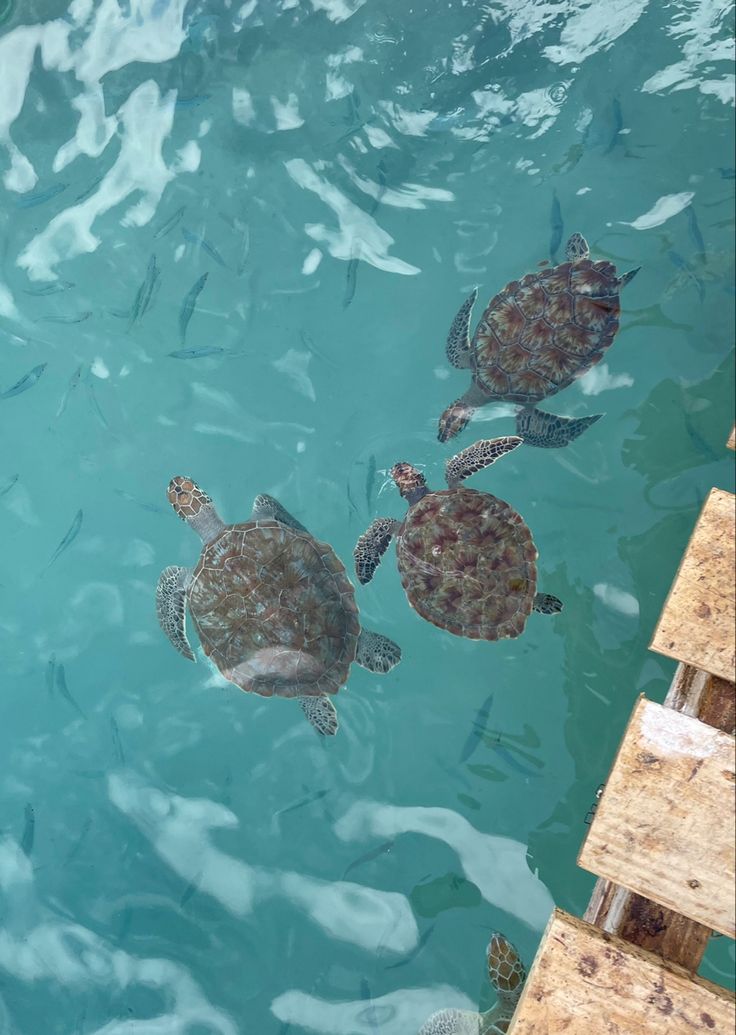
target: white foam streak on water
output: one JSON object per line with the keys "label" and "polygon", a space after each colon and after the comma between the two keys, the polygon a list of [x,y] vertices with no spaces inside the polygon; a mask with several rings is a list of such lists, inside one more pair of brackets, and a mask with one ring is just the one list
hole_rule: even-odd
{"label": "white foam streak on water", "polygon": [[466,877],[474,883],[488,902],[510,913],[533,928],[543,929],[554,906],[553,899],[542,882],[529,871],[526,861],[526,846],[514,840],[480,833],[463,817],[447,808],[399,807],[364,801],[354,804],[335,824],[335,833],[343,840],[364,839],[371,834],[378,838],[414,832],[444,841],[456,852]]}
{"label": "white foam streak on water", "polygon": [[339,231],[330,230],[322,224],[305,224],[305,230],[310,237],[326,245],[332,256],[349,261],[356,257],[384,271],[409,275],[421,272],[418,268],[388,255],[388,249],[393,243],[393,238],[380,227],[374,218],[369,215],[352,202],[335,186],[327,180],[318,176],[312,167],[302,159],[292,159],[284,163],[288,174],[299,186],[314,193],[333,210],[339,222]]}
{"label": "white foam streak on water", "polygon": [[407,988],[368,999],[333,1002],[292,988],[279,996],[271,1003],[271,1010],[278,1020],[291,1023],[320,1035],[343,1035],[348,1031],[357,1035],[374,1035],[377,1029],[384,1035],[413,1035],[434,1012],[443,1009],[461,1009],[476,1012],[476,1005],[463,992],[443,983],[426,988]]}

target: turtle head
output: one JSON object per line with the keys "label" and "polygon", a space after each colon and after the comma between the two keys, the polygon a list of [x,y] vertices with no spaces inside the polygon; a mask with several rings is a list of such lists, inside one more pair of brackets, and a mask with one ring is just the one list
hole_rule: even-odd
{"label": "turtle head", "polygon": [[574,233],[569,239],[566,245],[566,256],[569,262],[574,262],[588,257],[590,253],[588,243],[581,233]]}
{"label": "turtle head", "polygon": [[424,476],[413,466],[405,462],[399,462],[392,467],[390,474],[397,486],[401,495],[406,499],[410,506],[414,504],[428,492]]}
{"label": "turtle head", "polygon": [[211,542],[224,527],[216,512],[210,497],[200,489],[192,479],[184,476],[176,476],[170,481],[167,492],[167,497],[177,515],[189,524],[198,532],[205,543]]}
{"label": "turtle head", "polygon": [[519,998],[526,976],[525,968],[515,948],[504,935],[494,931],[487,947],[487,959],[489,980],[498,993],[499,1000],[509,1003],[515,1003]]}

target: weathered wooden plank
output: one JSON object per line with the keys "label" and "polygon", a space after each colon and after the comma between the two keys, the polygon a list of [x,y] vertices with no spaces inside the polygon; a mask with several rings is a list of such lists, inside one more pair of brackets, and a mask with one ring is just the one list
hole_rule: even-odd
{"label": "weathered wooden plank", "polygon": [[649,1035],[685,1035],[733,1032],[736,1024],[736,1006],[731,993],[657,957],[556,909],[551,918],[533,963],[508,1035]]}
{"label": "weathered wooden plank", "polygon": [[635,708],[578,860],[580,866],[733,938],[736,933],[736,911],[733,888],[736,877],[736,853],[733,837],[735,819],[736,757],[734,738],[673,710],[641,698]]}
{"label": "weathered wooden plank", "polygon": [[731,681],[736,681],[736,651],[734,593],[734,570],[736,566],[736,497],[719,489],[712,489],[704,505],[672,586],[650,645],[651,649]]}
{"label": "weathered wooden plank", "polygon": [[[710,928],[603,878],[598,878],[584,916],[584,920],[683,967],[692,973],[698,969],[711,935]],[[681,663],[678,667],[664,702],[666,706],[695,717],[727,733],[733,734],[736,724],[736,687],[731,683]]]}

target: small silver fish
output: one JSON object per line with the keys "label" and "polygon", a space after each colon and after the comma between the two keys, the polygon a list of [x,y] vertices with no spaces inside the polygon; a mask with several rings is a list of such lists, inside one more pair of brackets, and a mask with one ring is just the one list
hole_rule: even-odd
{"label": "small silver fish", "polygon": [[193,359],[206,357],[226,353],[226,351],[223,347],[215,346],[203,346],[193,348],[176,350],[168,353],[168,356],[179,359]]}
{"label": "small silver fish", "polygon": [[557,254],[562,240],[564,227],[560,203],[555,191],[553,191],[553,198],[550,216],[550,223],[552,231],[550,242],[550,257],[553,262],[557,263]]}
{"label": "small silver fish", "polygon": [[140,321],[151,305],[153,301],[160,277],[160,273],[157,266],[155,253],[149,259],[146,275],[136,294],[131,311],[128,330],[130,330],[135,323]]}
{"label": "small silver fish", "polygon": [[182,344],[184,344],[188,324],[194,311],[197,300],[208,279],[208,273],[204,273],[195,283],[185,296],[179,316],[179,327]]}
{"label": "small silver fish", "polygon": [[181,206],[159,227],[153,235],[154,239],[158,239],[168,234],[182,219],[185,211],[185,206]]}
{"label": "small silver fish", "polygon": [[46,665],[46,688],[49,696],[53,696],[54,691],[56,662],[55,655],[53,652]]}
{"label": "small silver fish", "polygon": [[78,535],[82,524],[83,516],[83,512],[80,508],[76,514],[71,524],[69,529],[57,547],[46,567],[50,567],[59,556],[68,548]]}
{"label": "small silver fish", "polygon": [[383,843],[376,847],[367,851],[350,863],[343,873],[341,879],[344,880],[347,875],[356,868],[378,857],[391,851],[395,843],[393,839]]}
{"label": "small silver fish", "polygon": [[11,387],[0,394],[0,399],[8,398],[19,395],[33,387],[37,382],[48,365],[45,362],[33,368]]}
{"label": "small silver fish", "polygon": [[150,512],[160,514],[169,512],[164,508],[154,504],[144,502],[139,500],[134,496],[122,489],[115,489],[116,494],[128,502],[133,503],[141,508]]}
{"label": "small silver fish", "polygon": [[65,866],[69,865],[78,854],[88,834],[92,824],[92,818],[86,819],[74,844],[69,851],[62,865]]}
{"label": "small silver fish", "polygon": [[242,224],[241,236],[242,234],[240,252],[236,268],[237,275],[241,276],[245,270],[250,249],[250,237],[249,226]]}
{"label": "small silver fish", "polygon": [[34,842],[35,826],[35,815],[34,810],[31,804],[27,803],[25,807],[24,814],[25,819],[24,828],[20,844],[21,849],[27,857],[30,857]]}
{"label": "small silver fish", "polygon": [[45,283],[35,287],[23,289],[26,294],[36,297],[41,297],[61,292],[69,289],[75,286],[74,282],[63,280],[57,280],[50,283]]}
{"label": "small silver fish", "polygon": [[274,818],[285,815],[308,805],[322,798],[330,792],[327,788],[310,794],[283,808],[274,813]]}
{"label": "small silver fish", "polygon": [[371,454],[368,461],[366,480],[366,500],[368,513],[370,514],[372,510],[372,497],[376,473],[376,461],[375,456]]}
{"label": "small silver fish", "polygon": [[460,761],[465,762],[470,758],[478,746],[487,725],[488,719],[494,698],[494,694],[490,694],[479,709],[474,720],[472,729],[466,740],[460,755]]}
{"label": "small silver fish", "polygon": [[4,496],[11,490],[18,480],[19,476],[18,474],[14,474],[9,481],[0,491],[0,497]]}
{"label": "small silver fish", "polygon": [[706,248],[693,206],[691,204],[686,207],[685,212],[687,217],[689,233],[697,249],[697,253],[702,260],[706,260]]}
{"label": "small silver fish", "polygon": [[357,272],[359,260],[354,258],[348,262],[346,276],[346,284],[345,293],[343,299],[343,308],[347,308],[351,303],[355,294],[357,283]]}
{"label": "small silver fish", "polygon": [[94,385],[92,379],[87,379],[86,384],[87,392],[93,411],[102,425],[106,430],[110,430],[110,426],[100,406],[94,389]]}
{"label": "small silver fish", "polygon": [[422,934],[416,947],[403,959],[393,964],[388,965],[385,969],[396,969],[404,966],[413,961],[425,946],[435,927],[434,922]]}
{"label": "small silver fish", "polygon": [[126,764],[125,756],[119,732],[119,728],[115,719],[112,717],[110,718],[111,734],[113,743],[118,762],[122,765]]}
{"label": "small silver fish", "polygon": [[75,197],[75,202],[80,203],[90,197],[108,173],[105,173],[99,177],[83,191]]}
{"label": "small silver fish", "polygon": [[183,907],[188,902],[198,889],[202,876],[202,872],[201,869],[188,884],[185,889],[180,899],[180,907]]}
{"label": "small silver fish", "polygon": [[40,323],[49,323],[65,325],[72,325],[84,322],[93,315],[92,311],[84,311],[69,317],[39,317],[33,322]]}
{"label": "small silver fish", "polygon": [[491,746],[496,752],[506,763],[510,768],[523,775],[527,776],[540,777],[542,773],[524,765],[516,759],[508,748],[499,743],[495,743]]}
{"label": "small silver fish", "polygon": [[624,127],[622,110],[620,102],[618,98],[614,97],[611,103],[611,135],[607,146],[602,153],[606,155],[613,151],[617,144],[621,143],[621,131]]}
{"label": "small silver fish", "polygon": [[84,719],[86,719],[86,714],[72,696],[66,684],[65,672],[63,664],[58,664],[56,672],[56,685],[58,690],[61,695],[78,713]]}
{"label": "small silver fish", "polygon": [[217,250],[204,236],[198,235],[186,228],[182,228],[182,234],[187,242],[201,248],[216,262],[224,268],[228,267]]}
{"label": "small silver fish", "polygon": [[71,394],[78,386],[81,380],[84,366],[80,365],[72,375],[55,415],[57,419],[64,413],[68,400]]}
{"label": "small silver fish", "polygon": [[67,188],[67,184],[63,183],[57,183],[44,190],[31,194],[25,195],[16,200],[16,207],[20,209],[27,209],[44,203],[52,199],[62,192]]}

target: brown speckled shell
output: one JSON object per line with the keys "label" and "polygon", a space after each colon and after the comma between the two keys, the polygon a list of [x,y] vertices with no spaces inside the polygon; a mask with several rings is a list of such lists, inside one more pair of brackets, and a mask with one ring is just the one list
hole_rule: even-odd
{"label": "brown speckled shell", "polygon": [[422,617],[454,634],[475,639],[494,640],[518,636],[523,630],[536,594],[536,550],[529,529],[521,517],[509,504],[489,494],[461,487],[427,494],[409,509],[397,546],[397,556],[401,580],[411,604]]}
{"label": "brown speckled shell", "polygon": [[611,262],[584,260],[567,262],[509,283],[486,307],[472,341],[474,358],[474,376],[481,386],[495,399],[526,404],[536,402],[563,389],[598,362],[613,340],[619,325],[620,299],[616,268]]}
{"label": "brown speckled shell", "polygon": [[[355,657],[360,628],[354,590],[345,573],[345,568],[330,546],[301,531],[268,520],[227,526],[214,542],[206,545],[194,570],[188,594],[189,607],[205,652],[225,676],[246,691],[292,696],[302,693],[336,693],[347,680],[349,668]],[[233,676],[233,668],[270,649],[304,652],[311,665],[317,663],[322,673],[316,684],[311,676],[302,687],[275,688],[262,680]]]}

